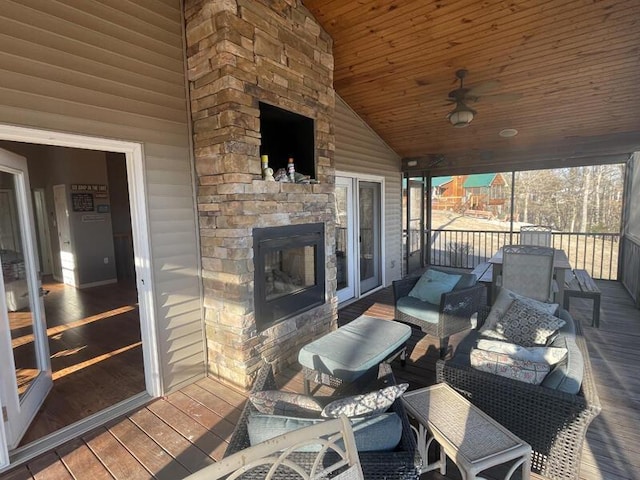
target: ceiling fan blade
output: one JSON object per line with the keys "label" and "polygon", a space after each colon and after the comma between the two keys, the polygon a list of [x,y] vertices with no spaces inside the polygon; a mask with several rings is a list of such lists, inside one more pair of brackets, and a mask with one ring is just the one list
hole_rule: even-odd
{"label": "ceiling fan blade", "polygon": [[479,98],[479,101],[486,102],[486,103],[491,102],[514,102],[522,98],[524,95],[521,93],[513,92],[515,93],[506,93],[500,94],[484,95]]}
{"label": "ceiling fan blade", "polygon": [[500,81],[495,79],[489,80],[481,83],[475,86],[469,87],[468,95],[475,96],[479,96],[485,93],[495,89],[500,86]]}

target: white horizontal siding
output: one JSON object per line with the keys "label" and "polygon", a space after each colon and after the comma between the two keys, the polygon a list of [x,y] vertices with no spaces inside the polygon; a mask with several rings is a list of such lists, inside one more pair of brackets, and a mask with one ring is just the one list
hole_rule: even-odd
{"label": "white horizontal siding", "polygon": [[[161,343],[166,346],[161,353],[166,371],[171,372],[170,381],[173,388],[191,380],[191,374],[204,366],[203,336],[201,316],[201,303],[199,295],[200,281],[198,268],[199,260],[198,251],[195,247],[194,236],[197,231],[189,155],[187,149],[177,148],[160,148],[152,146],[145,149],[149,204],[148,209],[154,232],[152,250],[154,271],[158,277],[154,285],[157,298],[158,315],[168,321],[160,332]],[[195,298],[193,292],[199,292]]]}
{"label": "white horizontal siding", "polygon": [[2,0],[0,17],[0,122],[9,124],[138,142],[143,143],[154,285],[156,323],[158,327],[161,368],[165,388],[168,392],[205,373],[196,218],[189,144],[188,117],[184,74],[181,9],[180,0]]}
{"label": "white horizontal siding", "polygon": [[636,152],[633,157],[632,166],[632,170],[628,173],[631,177],[630,193],[629,210],[628,218],[626,223],[627,233],[634,237],[636,241],[640,240],[640,202],[637,201],[640,199],[640,152]]}
{"label": "white horizontal siding", "polygon": [[336,96],[335,131],[335,160],[336,170],[356,174],[363,174],[381,176],[385,177],[385,190],[384,194],[385,210],[385,240],[386,254],[385,277],[386,285],[401,277],[401,234],[402,230],[401,191],[401,168],[400,157],[358,116],[352,110],[340,97]]}

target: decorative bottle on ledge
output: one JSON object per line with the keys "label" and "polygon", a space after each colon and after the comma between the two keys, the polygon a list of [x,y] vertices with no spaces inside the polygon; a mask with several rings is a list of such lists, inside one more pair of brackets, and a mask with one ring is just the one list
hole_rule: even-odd
{"label": "decorative bottle on ledge", "polygon": [[294,159],[290,156],[288,159],[288,174],[291,182],[295,183],[295,170]]}

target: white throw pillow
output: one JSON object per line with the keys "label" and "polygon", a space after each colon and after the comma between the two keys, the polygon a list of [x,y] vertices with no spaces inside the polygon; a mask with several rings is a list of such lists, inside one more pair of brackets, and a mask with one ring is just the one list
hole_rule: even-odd
{"label": "white throw pillow", "polygon": [[508,355],[477,349],[472,349],[470,353],[470,363],[473,368],[493,374],[536,385],[540,385],[546,376],[550,371],[550,366],[545,362],[540,363],[520,360],[512,358]]}
{"label": "white throw pillow", "polygon": [[526,303],[531,306],[551,315],[553,315],[557,312],[559,305],[558,303],[551,304],[535,300],[518,294],[502,287],[491,308],[490,312],[483,325],[479,330],[484,335],[485,331],[491,330],[495,330],[496,323],[501,319],[515,300],[519,300]]}
{"label": "white throw pillow", "polygon": [[408,383],[398,384],[368,393],[342,398],[328,404],[322,411],[321,416],[331,418],[337,417],[343,414],[349,417],[355,417],[375,414],[384,412],[392,405],[394,401],[404,393],[408,387]]}
{"label": "white throw pillow", "polygon": [[551,365],[555,365],[564,359],[569,351],[565,348],[557,347],[525,347],[512,343],[495,340],[484,339],[480,339],[477,344],[478,349],[504,354],[516,359],[540,363],[545,362]]}

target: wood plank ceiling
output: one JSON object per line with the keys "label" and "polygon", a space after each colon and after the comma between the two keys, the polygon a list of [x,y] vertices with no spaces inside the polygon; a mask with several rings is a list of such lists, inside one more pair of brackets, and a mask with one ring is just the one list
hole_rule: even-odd
{"label": "wood plank ceiling", "polygon": [[[629,152],[640,150],[640,0],[446,0],[424,1],[390,0],[302,0],[334,40],[335,67],[334,80],[336,91],[402,158],[406,169],[408,159],[418,160],[416,169],[429,167],[450,172],[472,169],[478,171],[521,165],[529,168],[595,163],[625,158]],[[468,70],[465,87],[485,89],[477,101],[468,103],[478,113],[467,128],[453,128],[445,117],[454,107],[446,100],[449,92],[459,86],[454,72],[463,68]],[[510,139],[498,135],[506,127],[520,132]]]}

